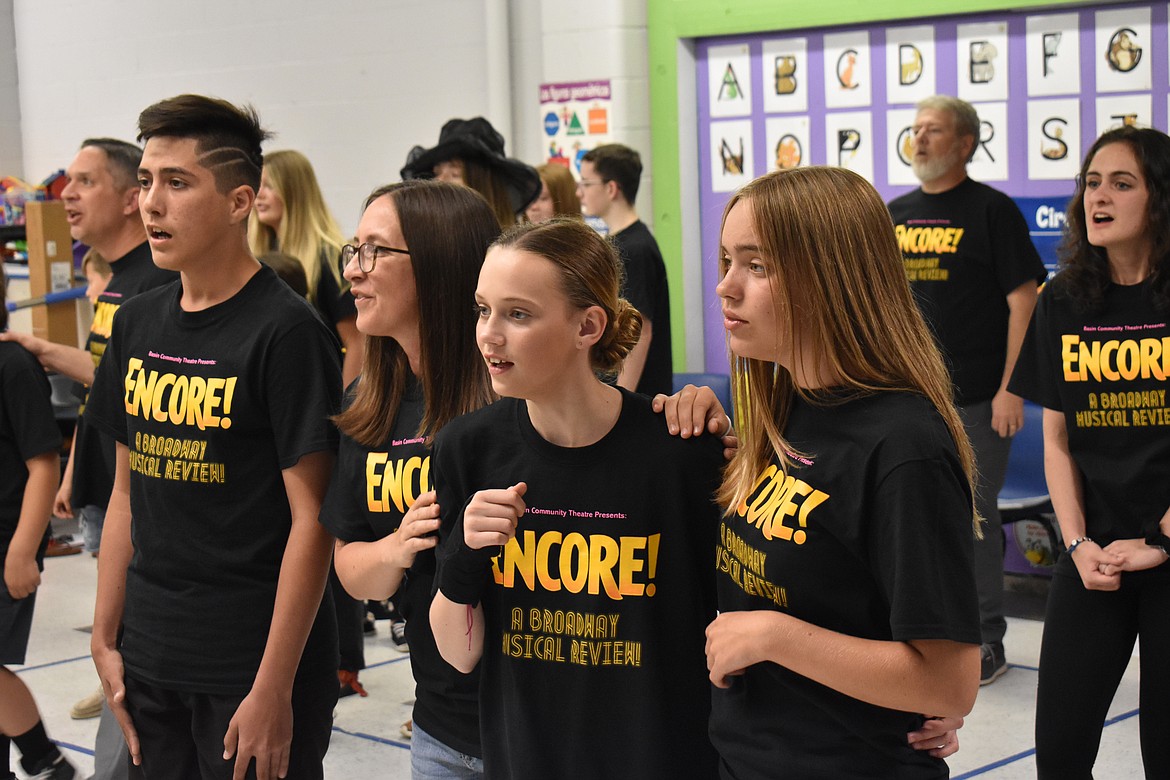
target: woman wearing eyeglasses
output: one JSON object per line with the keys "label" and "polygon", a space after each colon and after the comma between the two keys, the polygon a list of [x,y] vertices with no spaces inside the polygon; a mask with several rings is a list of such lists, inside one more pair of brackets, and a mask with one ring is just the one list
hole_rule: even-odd
{"label": "woman wearing eyeglasses", "polygon": [[500,232],[498,220],[483,199],[467,187],[431,181],[411,181],[378,188],[368,197],[353,244],[342,247],[344,271],[356,303],[358,329],[366,338],[361,374],[346,393],[346,407],[336,419],[341,435],[337,464],[321,514],[321,521],[338,539],[334,562],[341,583],[354,598],[372,600],[392,598],[404,617],[416,685],[411,754],[413,778],[472,778],[481,776],[477,676],[460,674],[444,662],[436,650],[428,620],[438,516],[430,475],[430,438],[454,417],[489,403],[492,396],[486,369],[475,348],[473,298],[478,271],[487,248]]}

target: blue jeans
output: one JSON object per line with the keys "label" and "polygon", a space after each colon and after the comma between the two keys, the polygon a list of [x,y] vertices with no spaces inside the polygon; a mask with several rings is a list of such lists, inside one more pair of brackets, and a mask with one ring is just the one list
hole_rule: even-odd
{"label": "blue jeans", "polygon": [[99,550],[106,509],[96,505],[87,505],[82,507],[79,513],[79,522],[83,537],[84,551],[96,554]]}
{"label": "blue jeans", "polygon": [[483,759],[461,753],[447,746],[420,729],[415,722],[411,739],[411,772],[412,780],[481,780],[483,776]]}

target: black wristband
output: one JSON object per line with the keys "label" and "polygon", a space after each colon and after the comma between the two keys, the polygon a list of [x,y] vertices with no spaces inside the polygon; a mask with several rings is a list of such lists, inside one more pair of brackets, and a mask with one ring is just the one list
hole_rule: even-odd
{"label": "black wristband", "polygon": [[478,605],[486,586],[491,558],[499,548],[490,548],[475,550],[468,548],[461,537],[444,547],[444,555],[438,558],[437,563],[436,582],[437,590],[452,602],[474,606]]}
{"label": "black wristband", "polygon": [[1146,544],[1153,547],[1158,547],[1168,554],[1170,554],[1170,538],[1162,532],[1160,525],[1156,525],[1153,531],[1148,534],[1145,538]]}
{"label": "black wristband", "polygon": [[436,553],[435,589],[454,603],[476,606],[481,600],[487,581],[491,558],[501,550],[498,546],[472,550],[465,542],[463,514],[471,500],[470,497],[459,511],[458,518],[449,534],[441,543]]}

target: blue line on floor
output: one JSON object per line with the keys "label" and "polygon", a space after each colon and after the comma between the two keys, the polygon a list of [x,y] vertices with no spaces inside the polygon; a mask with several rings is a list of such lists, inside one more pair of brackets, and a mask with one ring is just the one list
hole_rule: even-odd
{"label": "blue line on floor", "polygon": [[91,757],[94,756],[94,750],[58,740],[53,740],[54,744],[61,748],[86,755]]}
{"label": "blue line on floor", "polygon": [[391,659],[381,662],[379,662],[366,666],[365,669],[372,669],[387,665],[401,662],[409,659],[409,655],[405,654],[400,657]]}
{"label": "blue line on floor", "polygon": [[1002,759],[966,773],[952,777],[951,780],[964,780],[975,777],[1019,760],[1026,758],[1035,754],[1035,748],[1030,749]]}
{"label": "blue line on floor", "polygon": [[[1035,754],[1035,748],[1032,748],[960,775],[955,776],[950,780],[964,780],[975,777],[1019,760],[1026,758]],[[1125,721],[1139,714],[1140,710],[1136,709],[1106,720],[1103,724],[1103,728]]]}
{"label": "blue line on floor", "polygon": [[350,731],[334,725],[332,731],[378,743],[397,747],[408,750],[410,749],[410,744],[406,742],[398,741],[360,732]]}
{"label": "blue line on floor", "polygon": [[54,661],[42,664],[22,667],[18,670],[15,670],[17,674],[21,674],[27,672],[75,662],[85,660],[89,660],[91,656],[87,654],[82,656]]}
{"label": "blue line on floor", "polygon": [[1104,726],[1107,727],[1131,718],[1139,714],[1140,710],[1138,709],[1131,710],[1132,711],[1118,715],[1113,718],[1108,719],[1104,722]]}

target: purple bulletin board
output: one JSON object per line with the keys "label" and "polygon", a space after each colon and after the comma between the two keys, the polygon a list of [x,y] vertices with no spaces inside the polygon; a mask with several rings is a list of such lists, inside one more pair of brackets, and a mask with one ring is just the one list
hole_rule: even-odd
{"label": "purple bulletin board", "polygon": [[[864,174],[887,201],[915,187],[908,163],[899,158],[900,132],[912,122],[915,101],[929,94],[957,95],[973,103],[984,121],[982,142],[969,169],[971,176],[1013,196],[1033,229],[1033,240],[1051,269],[1065,208],[1082,155],[1100,133],[1124,121],[1166,130],[1170,89],[1166,3],[1139,3],[1086,9],[1063,9],[1032,13],[1005,12],[702,39],[696,42],[699,160],[705,370],[727,372],[725,339],[715,294],[719,227],[722,210],[732,190],[781,164],[842,164]],[[842,95],[845,83],[857,91]]]}

